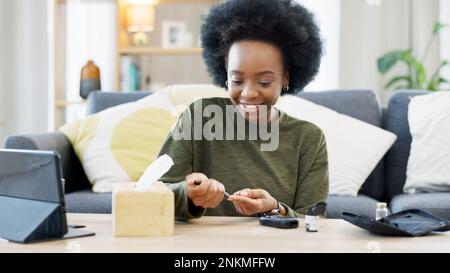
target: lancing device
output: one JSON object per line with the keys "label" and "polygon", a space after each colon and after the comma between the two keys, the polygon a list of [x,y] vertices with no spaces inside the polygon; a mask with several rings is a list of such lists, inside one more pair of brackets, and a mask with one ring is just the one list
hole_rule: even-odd
{"label": "lancing device", "polygon": [[[194,183],[194,185],[201,185],[202,181],[195,180]],[[231,195],[226,192],[224,192],[224,196],[228,199],[230,196]]]}

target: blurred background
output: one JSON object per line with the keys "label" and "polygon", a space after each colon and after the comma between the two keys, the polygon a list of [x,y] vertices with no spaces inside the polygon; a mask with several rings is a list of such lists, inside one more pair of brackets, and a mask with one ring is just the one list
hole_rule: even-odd
{"label": "blurred background", "polygon": [[[217,1],[209,0],[0,0],[0,144],[7,135],[53,131],[63,124],[83,117],[86,110],[86,96],[93,90],[124,92],[136,92],[151,91],[171,84],[186,83],[210,83],[201,55],[201,45],[199,41],[199,28],[202,15]],[[393,89],[449,89],[450,68],[445,60],[450,60],[450,19],[450,0],[296,0],[313,11],[320,25],[326,48],[319,75],[305,90],[309,92],[340,89],[369,89],[376,92],[382,105],[386,103]]]}

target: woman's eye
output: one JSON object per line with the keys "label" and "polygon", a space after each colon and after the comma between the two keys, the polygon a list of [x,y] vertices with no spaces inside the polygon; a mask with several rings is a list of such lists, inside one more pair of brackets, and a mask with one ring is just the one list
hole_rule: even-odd
{"label": "woman's eye", "polygon": [[263,87],[269,87],[271,83],[272,82],[260,82],[260,85]]}
{"label": "woman's eye", "polygon": [[242,81],[234,80],[232,81],[233,85],[237,85],[237,86],[242,84],[244,82]]}

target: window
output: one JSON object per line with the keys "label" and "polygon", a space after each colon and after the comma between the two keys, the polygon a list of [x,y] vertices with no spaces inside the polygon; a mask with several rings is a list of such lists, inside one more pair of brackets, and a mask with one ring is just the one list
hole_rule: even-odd
{"label": "window", "polygon": [[320,91],[334,89],[339,89],[339,65],[340,21],[340,8],[341,6],[340,1],[332,0],[334,1],[326,0],[296,0],[312,11],[315,15],[320,27],[322,36],[325,42],[324,49],[325,50],[319,73],[313,82],[308,85],[305,89],[307,91]]}
{"label": "window", "polygon": [[[444,24],[448,25],[448,27],[442,30],[440,34],[440,55],[441,60],[450,60],[450,1],[446,0],[440,0],[440,22]],[[450,65],[445,67],[442,71],[442,75],[443,75],[445,79],[450,80]],[[449,84],[444,88],[450,88],[450,84]]]}
{"label": "window", "polygon": [[[66,64],[65,75],[66,81],[65,88],[66,92],[65,96],[67,101],[79,101],[80,73],[82,67],[86,64],[88,60],[93,60],[100,69],[102,90],[112,91],[115,89],[116,61],[116,49],[117,41],[116,30],[117,26],[116,17],[116,4],[114,0],[96,0],[94,1],[68,1],[67,6],[66,44]],[[84,116],[86,110],[84,105],[68,105],[66,113],[66,122],[72,121],[80,117]]]}

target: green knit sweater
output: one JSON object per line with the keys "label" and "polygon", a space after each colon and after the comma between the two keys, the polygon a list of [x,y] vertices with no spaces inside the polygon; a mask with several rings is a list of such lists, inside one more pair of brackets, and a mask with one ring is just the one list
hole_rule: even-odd
{"label": "green knit sweater", "polygon": [[[177,219],[190,219],[200,217],[204,215],[217,216],[239,216],[231,202],[224,201],[217,207],[213,209],[205,209],[194,206],[187,196],[187,185],[185,181],[186,175],[196,172],[204,173],[208,178],[212,178],[224,184],[226,191],[231,194],[245,188],[263,189],[267,191],[286,208],[289,216],[300,217],[305,214],[306,210],[317,202],[326,201],[328,194],[328,162],[325,138],[321,130],[311,123],[294,118],[281,111],[279,118],[279,144],[277,149],[273,151],[261,151],[261,144],[270,142],[266,139],[249,140],[247,130],[245,140],[204,140],[197,140],[193,137],[189,139],[180,139],[171,133],[166,139],[159,154],[169,154],[173,159],[175,164],[168,173],[160,179],[175,193],[175,213]],[[194,105],[200,103],[204,108],[209,105],[217,105],[225,112],[226,105],[233,105],[229,98],[211,98],[196,101],[182,114],[174,129],[181,125],[183,118],[191,121],[191,137],[193,133],[195,114],[200,113],[195,111]],[[211,118],[202,116],[203,125]],[[223,120],[225,128],[226,120],[225,116]]]}

